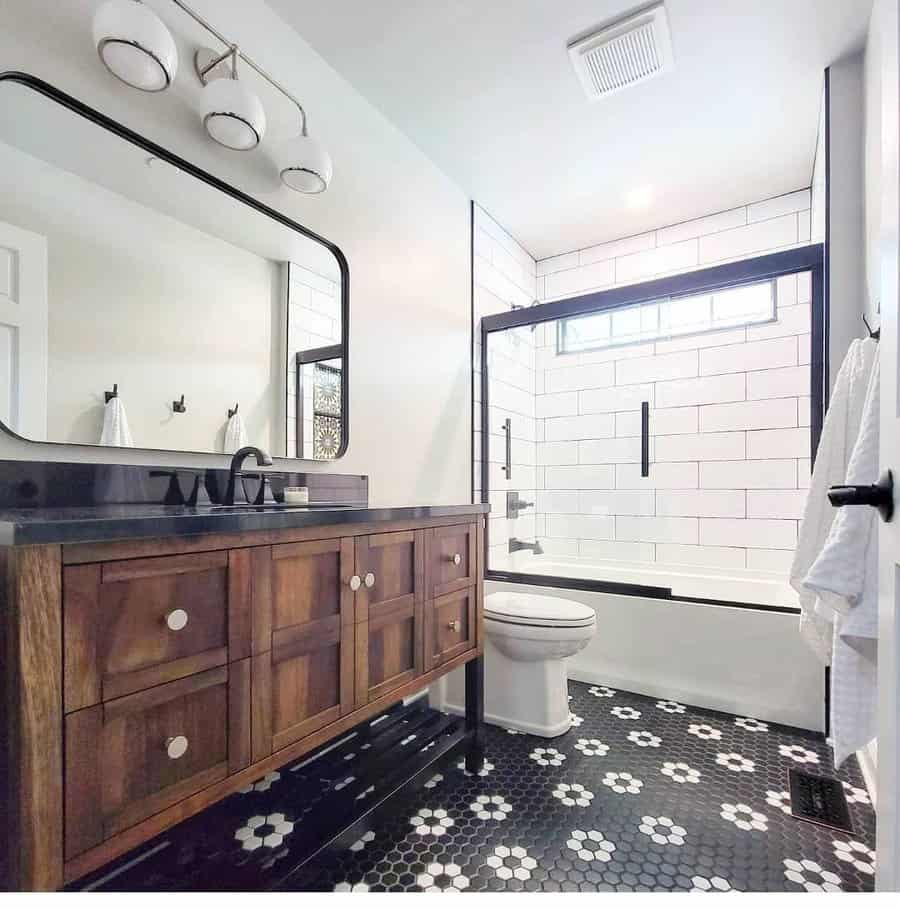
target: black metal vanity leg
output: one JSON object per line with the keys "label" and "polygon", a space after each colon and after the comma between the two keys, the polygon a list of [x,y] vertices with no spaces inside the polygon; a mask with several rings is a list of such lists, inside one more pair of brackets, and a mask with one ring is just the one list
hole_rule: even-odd
{"label": "black metal vanity leg", "polygon": [[465,664],[465,728],[470,735],[470,744],[466,755],[465,764],[467,770],[472,773],[476,773],[482,769],[484,760],[485,738],[484,715],[484,672],[483,655]]}

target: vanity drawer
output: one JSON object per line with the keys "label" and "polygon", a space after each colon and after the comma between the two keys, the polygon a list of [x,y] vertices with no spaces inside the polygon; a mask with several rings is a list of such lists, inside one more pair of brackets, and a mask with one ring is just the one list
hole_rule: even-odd
{"label": "vanity drawer", "polygon": [[476,589],[472,587],[445,595],[426,605],[425,616],[425,643],[424,670],[429,671],[452,659],[462,653],[475,648],[477,643],[477,632]]}
{"label": "vanity drawer", "polygon": [[250,692],[249,659],[228,667],[218,668],[69,714],[65,722],[65,836],[67,859],[206,787],[249,764]]}
{"label": "vanity drawer", "polygon": [[477,573],[476,541],[477,537],[477,525],[472,523],[433,528],[427,532],[427,552],[426,557],[428,576],[428,597],[438,597],[475,585]]}
{"label": "vanity drawer", "polygon": [[249,628],[250,588],[249,550],[234,550],[70,566],[65,569],[63,587],[65,654],[65,709],[69,712],[225,664],[229,658],[229,637],[233,646],[232,659],[248,656],[245,628]]}

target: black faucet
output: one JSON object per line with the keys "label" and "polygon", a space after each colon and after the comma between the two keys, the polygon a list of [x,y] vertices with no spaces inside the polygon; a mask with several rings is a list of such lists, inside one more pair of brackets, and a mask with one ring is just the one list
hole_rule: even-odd
{"label": "black faucet", "polygon": [[543,550],[538,540],[533,543],[527,543],[516,538],[510,538],[509,543],[508,550],[510,554],[522,550],[528,550],[532,551],[534,555],[538,555],[543,554]]}
{"label": "black faucet", "polygon": [[[234,453],[231,462],[227,489],[225,495],[223,504],[230,505],[235,505],[235,490],[237,478],[240,474],[244,460],[251,455],[255,457],[257,466],[271,466],[273,462],[271,456],[265,451],[255,446],[244,446]],[[265,482],[260,483],[260,491],[255,504],[262,504],[265,494]]]}

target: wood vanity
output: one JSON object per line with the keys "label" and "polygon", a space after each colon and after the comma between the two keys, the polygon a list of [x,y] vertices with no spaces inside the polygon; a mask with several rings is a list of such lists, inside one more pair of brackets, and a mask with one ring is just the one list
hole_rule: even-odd
{"label": "wood vanity", "polygon": [[[0,779],[7,818],[0,826],[0,871],[10,889],[57,889],[285,763],[313,749],[482,653],[484,505],[445,509],[360,509],[332,524],[321,515],[313,525],[129,539],[127,529],[96,542],[17,543],[0,548],[0,645],[5,656],[0,693],[3,715]],[[473,690],[472,749],[477,761],[480,744],[479,692]]]}

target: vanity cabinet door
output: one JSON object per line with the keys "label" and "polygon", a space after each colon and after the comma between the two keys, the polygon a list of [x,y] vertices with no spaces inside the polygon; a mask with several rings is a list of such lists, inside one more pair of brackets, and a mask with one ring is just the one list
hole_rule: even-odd
{"label": "vanity cabinet door", "polygon": [[249,761],[250,729],[250,679],[248,659],[68,714],[65,725],[65,853],[69,859],[248,765]]}
{"label": "vanity cabinet door", "polygon": [[356,663],[355,706],[360,707],[405,684],[422,674],[424,656],[425,530],[386,533],[359,537],[356,541],[356,573],[361,582],[356,598]]}
{"label": "vanity cabinet door", "polygon": [[250,579],[250,550],[239,549],[68,566],[64,569],[63,590],[65,669],[65,708],[68,712],[198,673],[249,655]]}
{"label": "vanity cabinet door", "polygon": [[[268,615],[254,618],[255,638],[265,652],[253,656],[254,718],[253,757],[255,761],[308,735],[353,710],[354,652],[354,547],[352,538],[343,538],[271,546],[270,575],[263,585],[270,588]],[[259,625],[269,625],[264,636],[258,632]],[[262,600],[254,607],[265,608]],[[254,584],[261,583],[255,574]]]}
{"label": "vanity cabinet door", "polygon": [[476,588],[470,587],[438,598],[427,604],[426,613],[425,647],[424,670],[428,671],[477,646],[477,603]]}
{"label": "vanity cabinet door", "polygon": [[477,525],[473,523],[433,528],[427,531],[427,555],[429,598],[435,598],[476,585],[478,571],[477,548]]}

